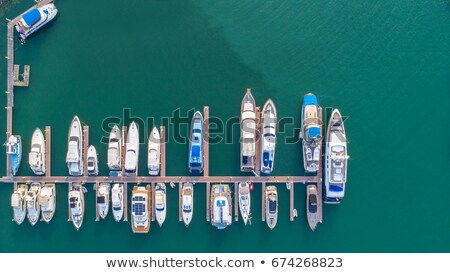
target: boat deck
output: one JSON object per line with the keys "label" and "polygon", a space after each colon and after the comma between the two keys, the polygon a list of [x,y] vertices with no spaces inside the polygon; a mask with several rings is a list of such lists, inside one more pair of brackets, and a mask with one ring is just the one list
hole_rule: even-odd
{"label": "boat deck", "polygon": [[[148,233],[151,223],[151,212],[152,208],[151,203],[152,203],[151,196],[151,189],[150,185],[146,185],[147,197],[147,201],[146,212],[149,218],[148,220],[149,222],[148,227],[134,227],[132,222],[132,229],[134,233]],[[132,195],[139,192],[143,192],[139,190],[138,191],[138,186],[134,186],[133,190],[132,191]]]}
{"label": "boat deck", "polygon": [[[224,196],[227,200],[230,208],[229,212],[231,216],[231,222],[233,221],[232,214],[232,208],[231,210],[232,205],[231,190],[229,184],[217,184],[212,186],[212,189],[210,197],[211,215],[211,223],[215,222],[214,221],[214,211],[213,207],[215,198],[220,196]],[[221,186],[225,188],[225,191],[221,193]]]}

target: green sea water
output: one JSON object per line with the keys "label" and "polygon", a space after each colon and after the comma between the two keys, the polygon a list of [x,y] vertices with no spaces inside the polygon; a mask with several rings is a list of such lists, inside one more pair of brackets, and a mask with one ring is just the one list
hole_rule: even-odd
{"label": "green sea water", "polygon": [[[62,0],[55,2],[60,14],[51,24],[21,46],[16,42],[15,63],[31,65],[30,87],[15,88],[14,133],[22,135],[25,144],[20,175],[31,175],[27,160],[31,135],[36,127],[52,126],[52,174],[67,175],[65,160],[68,127],[75,114],[90,127],[90,142],[96,146],[99,153],[101,175],[106,175],[106,145],[100,142],[106,134],[102,129],[103,119],[112,116],[122,117],[123,108],[130,109],[133,116],[141,118],[153,117],[158,126],[178,108],[184,116],[191,109],[201,110],[204,105],[210,106],[210,115],[226,120],[239,115],[240,103],[246,87],[251,87],[258,105],[262,105],[269,96],[276,102],[279,117],[295,117],[279,135],[274,175],[303,175],[300,143],[284,144],[298,126],[302,96],[312,90],[323,107],[337,107],[348,118],[346,122],[350,157],[346,197],[340,206],[325,205],[322,222],[314,233],[310,231],[305,217],[305,185],[295,185],[295,206],[300,216],[293,222],[289,222],[289,193],[283,184],[279,185],[279,223],[272,232],[261,219],[261,187],[256,185],[252,198],[253,222],[246,228],[240,220],[225,230],[215,230],[205,219],[205,186],[196,184],[194,220],[188,229],[178,221],[178,189],[168,189],[168,218],[161,229],[153,222],[149,235],[134,235],[128,222],[115,223],[110,214],[106,221],[95,222],[95,199],[91,184],[87,186],[85,222],[78,233],[67,219],[67,185],[59,185],[57,191],[57,213],[50,224],[39,223],[32,228],[26,220],[20,227],[11,221],[10,197],[12,184],[0,185],[0,252],[450,252],[450,131],[446,117],[450,104],[450,1],[413,0],[383,1],[359,0],[335,1],[316,0],[264,1],[211,1],[201,0],[181,1],[113,0],[79,1]],[[210,146],[210,175],[239,175],[239,130],[231,134],[232,144],[221,143]],[[188,145],[176,143],[172,137],[176,132],[186,137],[189,129],[186,125],[178,131],[168,128],[167,175],[188,175],[187,166]],[[33,1],[23,0],[7,9],[2,17],[13,18],[32,5]],[[6,54],[6,20],[0,19],[0,52]],[[0,85],[6,91],[6,60],[1,57]],[[140,175],[146,174],[146,153],[140,152]],[[0,130],[5,132],[6,114],[3,110],[0,115]],[[149,124],[141,133],[142,139],[148,132]],[[5,167],[5,158],[1,156],[0,165]],[[1,103],[6,106],[6,95]]]}

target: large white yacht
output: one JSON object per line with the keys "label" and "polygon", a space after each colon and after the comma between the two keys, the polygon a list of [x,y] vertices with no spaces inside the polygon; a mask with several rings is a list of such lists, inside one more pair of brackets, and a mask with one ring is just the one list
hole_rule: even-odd
{"label": "large white yacht", "polygon": [[322,140],[321,117],[319,117],[319,107],[316,96],[311,93],[309,93],[304,96],[302,107],[301,122],[301,126],[300,137],[302,138],[303,154],[303,158],[304,168],[307,173],[316,173],[319,169],[320,159]]}
{"label": "large white yacht", "polygon": [[240,153],[240,164],[242,172],[254,172],[255,168],[256,142],[256,104],[254,99],[249,88],[248,88],[245,94],[241,103],[241,114],[240,119],[241,133],[240,142],[241,146]]}
{"label": "large white yacht", "polygon": [[128,130],[126,145],[125,166],[125,171],[130,174],[134,174],[137,175],[138,171],[139,146],[139,137],[138,128],[135,122],[133,121],[130,126]]}
{"label": "large white yacht", "polygon": [[47,223],[49,223],[53,217],[55,212],[56,206],[56,191],[55,184],[51,183],[46,183],[41,189],[39,197],[39,202],[41,209],[42,219]]}
{"label": "large white yacht", "polygon": [[275,155],[276,139],[277,114],[274,102],[270,99],[268,99],[263,108],[262,113],[261,128],[262,126],[261,145],[261,173],[269,174],[273,171]]}
{"label": "large white yacht", "polygon": [[13,220],[19,225],[24,221],[26,214],[26,198],[28,190],[28,186],[25,184],[19,184],[17,189],[15,190],[11,196],[11,206],[13,209]]}
{"label": "large white yacht", "polygon": [[109,140],[107,154],[107,165],[110,170],[115,171],[121,170],[122,166],[122,137],[121,132],[118,126],[114,125],[110,132],[109,136]]}
{"label": "large white yacht", "polygon": [[45,159],[46,153],[45,144],[45,140],[44,136],[42,132],[39,128],[36,128],[33,134],[31,144],[31,150],[29,154],[29,163],[30,167],[35,174],[38,175],[44,175],[45,173],[46,162]]}
{"label": "large white yacht", "polygon": [[189,163],[188,161],[189,172],[193,174],[199,174],[203,173],[204,162],[203,159],[203,117],[200,111],[196,111],[193,116],[191,122],[191,129],[189,145]]}
{"label": "large white yacht", "polygon": [[40,214],[40,208],[38,196],[39,196],[41,189],[41,184],[39,183],[32,183],[30,187],[26,196],[27,206],[27,217],[31,225],[34,226],[37,222],[39,220]]}
{"label": "large white yacht", "polygon": [[70,219],[72,222],[74,226],[77,231],[79,230],[83,222],[85,208],[84,195],[84,187],[81,185],[77,184],[73,184],[72,187],[69,192],[68,198],[68,202],[70,214]]}
{"label": "large white yacht", "polygon": [[119,222],[122,219],[124,210],[124,196],[123,184],[119,183],[115,183],[117,184],[113,184],[113,186],[111,190],[111,205],[113,214],[115,221]]}
{"label": "large white yacht", "polygon": [[75,116],[72,122],[69,130],[68,141],[68,149],[66,157],[67,167],[68,165],[69,174],[73,176],[83,176],[83,138],[81,124],[79,118]]}
{"label": "large white yacht", "polygon": [[245,225],[250,221],[251,211],[251,201],[250,186],[248,182],[242,182],[240,183],[239,184],[239,193],[238,191],[239,199],[239,207],[241,215]]}
{"label": "large white yacht", "polygon": [[158,175],[160,170],[160,135],[158,130],[157,127],[153,127],[153,128],[149,136],[148,143],[148,170],[150,175]]}
{"label": "large white yacht", "polygon": [[134,233],[148,233],[150,226],[151,221],[150,216],[150,186],[147,185],[146,187],[142,186],[134,186],[132,193],[132,200],[131,204],[132,206],[131,210],[132,214],[132,229]]}
{"label": "large white yacht", "polygon": [[267,186],[266,188],[265,201],[266,218],[266,222],[269,228],[272,229],[276,226],[277,222],[278,212],[278,195],[276,186]]}
{"label": "large white yacht", "polygon": [[317,189],[315,185],[308,185],[306,190],[307,194],[306,202],[307,212],[307,217],[308,223],[310,227],[313,232],[316,228],[318,223],[318,194]]}
{"label": "large white yacht", "polygon": [[15,26],[17,32],[18,32],[21,39],[24,40],[33,33],[40,29],[42,27],[49,23],[56,15],[58,11],[53,3],[49,3],[40,7],[34,8],[23,14],[21,19],[17,23]]}

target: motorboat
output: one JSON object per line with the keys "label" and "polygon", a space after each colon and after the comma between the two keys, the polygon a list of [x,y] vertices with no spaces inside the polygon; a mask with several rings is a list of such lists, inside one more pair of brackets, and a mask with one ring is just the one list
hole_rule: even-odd
{"label": "motorboat", "polygon": [[73,184],[71,189],[69,191],[68,200],[70,219],[72,222],[74,226],[77,231],[79,230],[83,222],[85,208],[84,193],[85,189],[84,188],[81,184]]}
{"label": "motorboat", "polygon": [[109,209],[109,202],[110,196],[109,198],[110,191],[110,187],[109,183],[100,183],[99,187],[97,190],[96,202],[98,213],[101,219],[105,219],[108,213]]}
{"label": "motorboat", "polygon": [[196,111],[191,121],[191,130],[189,146],[189,169],[190,173],[195,174],[199,174],[203,173],[203,165],[204,167],[203,158],[203,117],[200,111]]}
{"label": "motorboat", "polygon": [[239,184],[239,189],[238,193],[239,199],[239,207],[241,215],[245,225],[250,221],[251,211],[251,201],[250,186],[248,182],[242,182],[240,183]]}
{"label": "motorboat", "polygon": [[132,216],[132,229],[134,233],[148,233],[150,226],[151,221],[150,216],[150,192],[151,190],[149,185],[145,186],[134,186],[132,192],[132,203],[131,201],[132,209],[131,208]]}
{"label": "motorboat", "polygon": [[159,132],[157,128],[158,127],[153,127],[153,128],[149,136],[148,145],[148,167],[149,175],[158,175],[160,170],[160,142],[161,140]]}
{"label": "motorboat", "polygon": [[130,126],[128,130],[126,146],[125,163],[125,169],[126,173],[131,174],[137,175],[138,171],[139,146],[139,137],[138,128],[135,122],[133,121]]}
{"label": "motorboat", "polygon": [[115,221],[119,222],[122,219],[124,211],[124,185],[120,183],[115,183],[112,188],[111,191],[111,203],[112,211]]}
{"label": "motorboat", "polygon": [[268,186],[266,187],[265,198],[265,204],[266,222],[269,228],[272,229],[276,226],[277,222],[278,210],[278,197],[277,190],[276,186]]}
{"label": "motorboat", "polygon": [[270,98],[264,105],[262,112],[262,118],[261,125],[262,129],[261,142],[261,173],[269,174],[273,171],[275,155],[276,139],[277,114],[276,110],[275,105]]}
{"label": "motorboat", "polygon": [[318,223],[318,194],[317,189],[315,185],[308,185],[306,190],[307,194],[306,204],[307,210],[307,217],[308,223],[310,227],[313,232],[316,228]]}
{"label": "motorboat", "polygon": [[19,184],[17,188],[13,193],[11,196],[11,206],[13,210],[13,221],[14,221],[19,225],[24,221],[26,214],[26,201],[25,197],[27,196],[28,188],[29,187],[25,184]]}
{"label": "motorboat", "polygon": [[41,216],[43,220],[47,223],[49,223],[53,217],[55,212],[56,206],[56,191],[55,184],[51,183],[46,183],[41,189],[40,191],[39,198],[38,198],[41,211]]}
{"label": "motorboat", "polygon": [[249,88],[248,88],[245,94],[241,103],[240,130],[241,128],[240,147],[240,164],[242,172],[254,172],[255,168],[256,146],[256,135],[257,131],[256,126],[256,104],[254,99]]}
{"label": "motorboat", "polygon": [[32,183],[29,189],[25,198],[27,203],[27,216],[28,220],[33,227],[36,224],[39,219],[40,215],[40,208],[38,196],[39,196],[41,188],[41,184],[34,182],[36,183]]}
{"label": "motorboat", "polygon": [[162,226],[166,218],[167,209],[166,198],[166,187],[164,183],[157,183],[155,189],[155,213],[156,221],[158,222],[159,226]]}
{"label": "motorboat", "polygon": [[115,171],[121,170],[122,166],[122,137],[121,132],[118,126],[114,125],[110,132],[109,137],[108,147],[107,154],[107,165],[110,170]]}
{"label": "motorboat", "polygon": [[231,194],[230,187],[226,184],[216,184],[212,186],[211,193],[211,224],[218,229],[224,229],[228,226],[232,224],[232,215]]}
{"label": "motorboat", "polygon": [[186,227],[188,227],[191,222],[193,216],[194,202],[194,191],[193,184],[189,182],[185,183],[183,183],[182,187],[182,215],[183,221]]}
{"label": "motorboat", "polygon": [[22,146],[21,137],[18,135],[11,135],[8,139],[7,143],[5,144],[6,146],[6,153],[10,160],[10,170],[12,175],[15,176],[20,166],[22,157]]}
{"label": "motorboat", "polygon": [[89,176],[97,176],[98,174],[98,161],[96,148],[92,145],[90,145],[88,149],[87,156],[87,171]]}
{"label": "motorboat", "polygon": [[304,96],[302,107],[300,139],[302,137],[303,157],[304,168],[307,173],[316,173],[319,169],[320,160],[321,156],[322,134],[321,125],[321,117],[319,117],[319,106],[317,101],[317,97],[313,93],[309,93]]}
{"label": "motorboat", "polygon": [[15,26],[16,31],[18,32],[21,39],[24,40],[32,34],[47,24],[54,19],[57,14],[58,10],[53,3],[50,3],[45,5],[31,9],[24,14],[22,16]]}
{"label": "motorboat", "polygon": [[31,144],[31,150],[29,154],[29,163],[30,167],[35,174],[38,175],[44,175],[45,173],[46,161],[45,159],[46,155],[45,140],[44,136],[42,132],[39,128],[36,128],[33,134]]}
{"label": "motorboat", "polygon": [[79,118],[75,116],[72,122],[69,130],[68,139],[68,149],[66,157],[66,160],[70,176],[83,176],[83,137],[81,125]]}

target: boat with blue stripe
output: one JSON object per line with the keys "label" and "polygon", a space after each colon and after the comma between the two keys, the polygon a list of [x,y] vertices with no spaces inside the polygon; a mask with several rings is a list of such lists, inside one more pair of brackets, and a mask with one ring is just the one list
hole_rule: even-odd
{"label": "boat with blue stripe", "polygon": [[321,121],[319,115],[319,107],[318,103],[317,98],[313,93],[309,93],[304,96],[303,100],[301,118],[301,125],[300,138],[302,139],[304,168],[307,173],[317,173],[319,168],[321,151],[322,134],[321,125]]}
{"label": "boat with blue stripe", "polygon": [[10,163],[10,170],[12,175],[15,176],[20,166],[22,157],[22,144],[20,135],[11,135],[8,140],[6,144],[6,152],[8,157],[9,155]]}
{"label": "boat with blue stripe", "polygon": [[20,39],[24,40],[32,34],[37,31],[44,26],[54,19],[58,12],[57,8],[53,3],[49,3],[40,7],[34,8],[23,14],[21,19],[17,23],[15,26],[17,32],[19,33]]}
{"label": "boat with blue stripe", "polygon": [[203,159],[203,117],[200,111],[195,112],[191,122],[191,129],[189,151],[189,172],[193,174],[199,174],[203,173],[204,162]]}
{"label": "boat with blue stripe", "polygon": [[218,229],[224,229],[228,226],[232,224],[231,192],[229,186],[226,184],[212,185],[211,196],[211,224]]}
{"label": "boat with blue stripe", "polygon": [[268,99],[263,108],[262,113],[262,122],[261,153],[261,169],[260,169],[262,173],[269,174],[273,171],[275,155],[276,139],[277,114],[274,102],[270,99]]}

